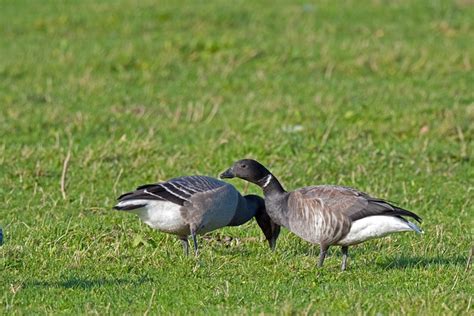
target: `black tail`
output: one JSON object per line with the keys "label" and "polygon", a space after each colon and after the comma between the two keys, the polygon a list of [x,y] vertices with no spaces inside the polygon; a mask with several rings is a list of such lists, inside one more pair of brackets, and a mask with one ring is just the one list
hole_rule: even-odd
{"label": "black tail", "polygon": [[113,207],[113,209],[118,210],[128,211],[144,207],[147,204],[136,204],[138,205],[128,204],[130,205],[119,206],[117,205]]}
{"label": "black tail", "polygon": [[412,212],[395,206],[390,204],[394,209],[394,211],[390,212],[394,215],[405,216],[411,217],[420,223],[421,223],[422,219],[421,217],[420,217],[416,214]]}

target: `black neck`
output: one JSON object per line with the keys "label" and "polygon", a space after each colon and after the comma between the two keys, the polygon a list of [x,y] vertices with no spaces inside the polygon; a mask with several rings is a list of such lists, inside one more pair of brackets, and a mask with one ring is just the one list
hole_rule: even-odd
{"label": "black neck", "polygon": [[266,196],[271,195],[277,194],[281,194],[286,192],[276,177],[270,173],[269,172],[266,176],[256,182],[256,184],[260,186]]}

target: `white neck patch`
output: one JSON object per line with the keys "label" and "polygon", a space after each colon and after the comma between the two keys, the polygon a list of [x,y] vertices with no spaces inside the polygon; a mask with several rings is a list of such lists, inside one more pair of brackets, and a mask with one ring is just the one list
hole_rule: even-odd
{"label": "white neck patch", "polygon": [[265,188],[270,182],[272,178],[272,175],[270,174],[266,176],[265,182],[263,186],[261,187]]}

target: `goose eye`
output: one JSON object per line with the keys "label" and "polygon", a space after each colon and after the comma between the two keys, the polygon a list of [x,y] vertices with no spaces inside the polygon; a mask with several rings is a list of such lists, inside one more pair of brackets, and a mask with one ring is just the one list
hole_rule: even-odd
{"label": "goose eye", "polygon": [[240,168],[246,168],[248,166],[244,164],[240,166],[242,167]]}

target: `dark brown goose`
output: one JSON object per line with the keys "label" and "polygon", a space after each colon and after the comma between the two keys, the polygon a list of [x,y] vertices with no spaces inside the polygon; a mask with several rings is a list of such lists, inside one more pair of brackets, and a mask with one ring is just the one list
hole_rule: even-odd
{"label": "dark brown goose", "polygon": [[303,239],[315,244],[319,244],[321,248],[319,262],[319,266],[322,266],[329,246],[338,245],[342,247],[343,258],[341,268],[345,271],[349,246],[357,244],[373,238],[382,237],[391,233],[409,231],[422,232],[420,228],[401,216],[409,216],[421,223],[421,218],[413,212],[400,208],[380,198],[376,198],[352,188],[332,185],[325,185],[304,187],[291,192],[286,192],[276,177],[256,160],[245,159],[236,162],[233,166],[221,174],[221,178],[232,178],[237,177],[256,184],[262,188],[265,198],[266,211],[274,223],[285,227]]}
{"label": "dark brown goose", "polygon": [[115,209],[137,214],[143,222],[155,229],[178,236],[182,243],[186,256],[189,248],[188,236],[191,235],[193,242],[195,254],[199,253],[196,235],[205,233],[226,226],[238,226],[243,224],[255,217],[257,222],[268,241],[271,249],[274,249],[279,232],[279,226],[276,230],[265,210],[264,200],[256,195],[249,195],[243,196],[230,184],[211,177],[203,176],[184,176],[157,183],[140,186],[135,191],[123,194],[118,199]]}

